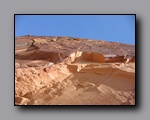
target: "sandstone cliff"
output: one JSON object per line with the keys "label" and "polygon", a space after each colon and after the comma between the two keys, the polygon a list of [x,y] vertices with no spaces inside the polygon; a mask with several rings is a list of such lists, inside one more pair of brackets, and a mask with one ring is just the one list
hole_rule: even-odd
{"label": "sandstone cliff", "polygon": [[97,40],[81,39],[81,38],[46,36],[22,36],[15,39],[15,104],[18,105],[134,105],[135,103],[135,46],[131,45],[105,41],[101,40]]}

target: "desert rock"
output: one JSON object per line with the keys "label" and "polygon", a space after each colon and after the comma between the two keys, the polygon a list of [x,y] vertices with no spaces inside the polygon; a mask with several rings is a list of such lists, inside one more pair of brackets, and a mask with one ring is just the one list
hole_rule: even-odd
{"label": "desert rock", "polygon": [[92,40],[81,38],[64,37],[46,36],[20,36],[15,39],[15,104],[18,105],[135,105],[135,46],[133,45],[119,43],[113,42],[109,42],[102,40]]}

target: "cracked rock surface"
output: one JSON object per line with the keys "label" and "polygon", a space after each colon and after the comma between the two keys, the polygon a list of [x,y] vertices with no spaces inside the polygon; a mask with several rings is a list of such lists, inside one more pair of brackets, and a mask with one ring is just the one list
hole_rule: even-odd
{"label": "cracked rock surface", "polygon": [[15,104],[18,105],[135,105],[135,46],[133,45],[112,42],[108,42],[103,40],[92,40],[79,38],[67,37],[43,36],[22,36],[15,38]]}

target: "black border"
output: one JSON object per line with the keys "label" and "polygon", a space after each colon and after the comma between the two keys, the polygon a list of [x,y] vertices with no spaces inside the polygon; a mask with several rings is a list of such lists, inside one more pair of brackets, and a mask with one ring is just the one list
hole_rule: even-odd
{"label": "black border", "polygon": [[[137,21],[136,18],[136,14],[14,14],[14,106],[20,106],[24,107],[25,106],[29,106],[26,108],[34,108],[32,109],[36,108],[32,106],[34,106],[39,107],[43,109],[44,107],[44,109],[48,107],[45,106],[51,106],[50,110],[51,109],[55,109],[55,110],[63,108],[68,108],[66,109],[70,108],[69,109],[73,107],[74,108],[76,108],[81,107],[79,108],[84,109],[88,108],[90,109],[92,108],[97,109],[98,106],[98,110],[100,108],[108,108],[109,106],[110,110],[113,108],[120,108],[118,109],[122,108],[124,109],[128,108],[126,109],[130,108],[134,109],[138,107],[139,105],[139,100],[138,102],[139,96],[139,94],[137,98],[137,91],[138,81],[136,75],[137,77],[137,72],[136,74],[137,68],[137,51],[136,53],[137,49],[137,45],[138,45],[136,41],[138,41],[137,38],[137,33],[139,30],[139,28],[137,30],[137,23],[139,27],[139,22],[138,24],[136,21]],[[15,102],[15,16],[17,15],[134,15],[135,17],[135,101],[135,105],[16,105]],[[20,108],[23,109],[25,108]]]}

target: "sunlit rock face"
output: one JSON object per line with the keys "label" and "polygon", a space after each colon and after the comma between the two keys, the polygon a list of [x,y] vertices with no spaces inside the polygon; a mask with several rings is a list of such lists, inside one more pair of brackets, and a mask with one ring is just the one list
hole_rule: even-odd
{"label": "sunlit rock face", "polygon": [[22,36],[16,38],[15,43],[15,104],[18,105],[135,105],[135,46],[131,45],[105,41],[101,40],[93,40],[77,38],[68,37],[42,36]]}

